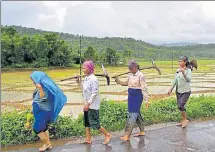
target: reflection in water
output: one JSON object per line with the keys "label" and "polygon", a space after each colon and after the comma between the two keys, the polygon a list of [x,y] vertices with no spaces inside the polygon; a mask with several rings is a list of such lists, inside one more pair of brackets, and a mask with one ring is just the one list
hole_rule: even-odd
{"label": "reflection in water", "polygon": [[182,137],[181,139],[184,144],[188,143],[187,142],[187,128],[185,128],[183,129],[182,130],[181,138]]}
{"label": "reflection in water", "polygon": [[139,139],[138,148],[140,150],[142,150],[145,146],[145,137],[139,137],[140,141]]}
{"label": "reflection in water", "polygon": [[139,152],[144,150],[145,146],[145,137],[139,137],[139,141],[135,144],[136,146],[135,147],[137,148],[134,148],[134,145],[132,145],[131,141],[126,142],[122,142],[121,145],[121,146],[125,147],[123,148],[124,150],[124,152],[135,152],[135,151]]}
{"label": "reflection in water", "polygon": [[106,152],[111,152],[112,150],[112,146],[108,145],[105,145]]}
{"label": "reflection in water", "polygon": [[124,151],[125,152],[131,152],[132,150],[132,146],[130,142],[130,141],[126,142],[122,142],[121,144],[124,148],[123,147]]}
{"label": "reflection in water", "polygon": [[93,145],[91,144],[85,144],[86,152],[91,152],[91,148],[93,148],[91,146]]}

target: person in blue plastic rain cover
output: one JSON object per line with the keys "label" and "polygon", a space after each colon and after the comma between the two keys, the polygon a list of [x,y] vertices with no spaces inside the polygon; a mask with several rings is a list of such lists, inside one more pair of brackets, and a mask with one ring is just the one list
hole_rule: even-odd
{"label": "person in blue plastic rain cover", "polygon": [[65,104],[67,100],[66,96],[65,96],[61,90],[44,72],[38,71],[34,71],[30,76],[33,82],[36,87],[35,91],[33,94],[33,104],[32,102],[33,109],[33,113],[35,120],[33,127],[34,132],[37,134],[42,141],[44,145],[40,148],[39,147],[39,151],[44,151],[52,148],[51,142],[50,141],[48,128],[48,124],[55,122],[61,110]]}

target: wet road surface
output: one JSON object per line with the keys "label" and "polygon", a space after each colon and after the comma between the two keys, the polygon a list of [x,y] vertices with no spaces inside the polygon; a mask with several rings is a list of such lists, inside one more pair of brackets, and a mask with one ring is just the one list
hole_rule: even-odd
{"label": "wet road surface", "polygon": [[[145,137],[132,137],[130,142],[123,142],[118,138],[112,138],[110,144],[105,146],[101,144],[103,139],[98,139],[94,141],[92,145],[76,144],[67,143],[63,145],[59,146],[55,146],[52,150],[49,150],[49,152],[195,152],[215,152],[215,120],[208,120],[210,121],[197,122],[193,122],[189,124],[187,128],[183,129],[174,125],[169,126],[157,129],[147,129]],[[36,152],[39,150],[33,147],[32,149],[18,150],[14,150],[9,152]]]}

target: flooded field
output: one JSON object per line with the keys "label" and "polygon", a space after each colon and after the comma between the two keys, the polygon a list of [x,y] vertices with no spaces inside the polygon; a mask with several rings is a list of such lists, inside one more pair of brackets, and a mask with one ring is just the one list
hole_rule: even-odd
{"label": "flooded field", "polygon": [[[32,94],[35,88],[32,83],[29,79],[29,71],[27,72],[19,72],[19,74],[12,74],[13,77],[8,81],[8,75],[12,75],[9,73],[3,73],[2,83],[1,102],[2,113],[9,112],[15,110],[22,111],[31,108],[32,99]],[[63,70],[55,71],[52,70],[47,72],[56,82],[59,86],[64,92],[68,99],[68,101],[66,105],[61,112],[60,115],[65,116],[70,116],[75,118],[82,112],[83,100],[82,96],[82,92],[74,80],[67,81],[61,82],[60,79],[71,76],[70,72],[75,70],[70,71],[66,69],[64,72]],[[162,72],[162,75],[158,75],[155,71],[151,70],[143,71],[148,85],[149,94],[151,99],[151,101],[168,97],[167,93],[172,81],[174,77],[174,71]],[[215,74],[213,69],[215,69],[215,65],[209,65],[210,70],[203,70],[193,71],[192,78],[192,96],[207,95],[214,95],[215,91]],[[127,87],[118,85],[115,83],[114,79],[111,79],[110,86],[107,86],[106,78],[98,77],[100,85],[100,98],[103,100],[111,100],[123,102],[126,102],[127,98]],[[116,68],[107,70],[112,70],[112,75],[118,74],[122,72],[125,72],[126,68],[118,68],[121,70],[116,70]],[[119,80],[125,80],[127,76],[121,76]],[[60,76],[60,73],[64,73],[65,72],[65,76]],[[56,75],[54,78],[51,73],[55,73]]]}

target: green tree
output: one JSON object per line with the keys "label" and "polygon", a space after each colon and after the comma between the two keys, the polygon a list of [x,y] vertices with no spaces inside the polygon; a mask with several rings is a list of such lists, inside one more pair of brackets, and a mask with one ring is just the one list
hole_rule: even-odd
{"label": "green tree", "polygon": [[97,52],[92,46],[91,46],[90,45],[84,53],[84,56],[85,60],[90,60],[97,61],[97,57],[98,59],[97,55],[98,57]]}
{"label": "green tree", "polygon": [[125,49],[123,52],[123,62],[125,63],[129,62],[127,61],[131,59],[133,55],[133,51],[129,49]]}
{"label": "green tree", "polygon": [[106,61],[107,64],[114,65],[114,64],[117,65],[119,61],[120,57],[119,58],[119,54],[117,54],[116,50],[109,48],[107,48],[105,53]]}

